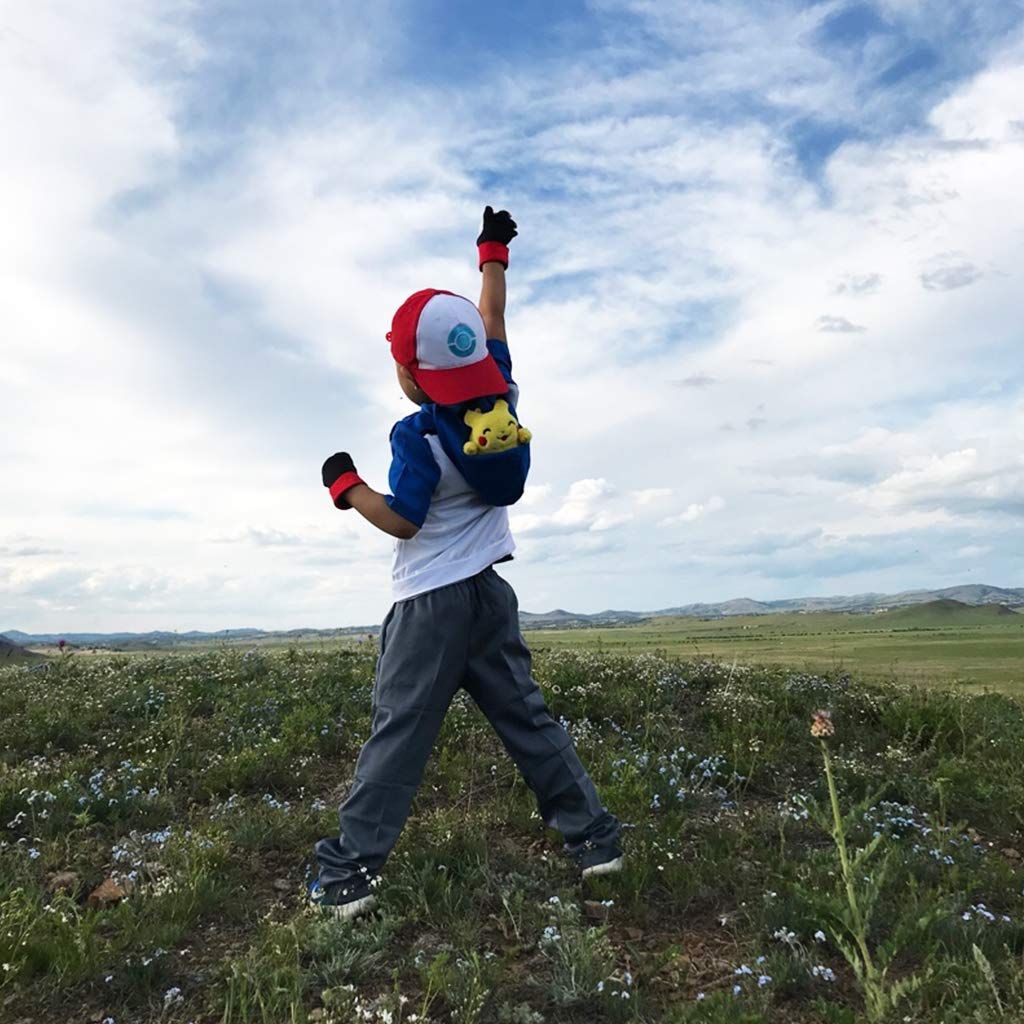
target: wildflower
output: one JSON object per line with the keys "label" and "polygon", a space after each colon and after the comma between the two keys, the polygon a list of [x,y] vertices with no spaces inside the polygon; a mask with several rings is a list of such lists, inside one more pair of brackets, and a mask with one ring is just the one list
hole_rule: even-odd
{"label": "wildflower", "polygon": [[836,976],[832,969],[823,965],[817,965],[811,968],[811,975],[830,983],[836,981]]}
{"label": "wildflower", "polygon": [[183,1001],[180,987],[173,986],[165,992],[163,1001],[165,1008]]}
{"label": "wildflower", "polygon": [[821,739],[835,735],[835,728],[832,720],[830,711],[823,709],[819,709],[813,713],[812,717],[811,732],[812,737]]}
{"label": "wildflower", "polygon": [[735,984],[733,987],[733,996],[739,996],[742,991],[742,986],[739,984]]}
{"label": "wildflower", "polygon": [[826,936],[824,932],[820,929],[815,932],[813,937],[817,942],[822,943],[826,941]]}

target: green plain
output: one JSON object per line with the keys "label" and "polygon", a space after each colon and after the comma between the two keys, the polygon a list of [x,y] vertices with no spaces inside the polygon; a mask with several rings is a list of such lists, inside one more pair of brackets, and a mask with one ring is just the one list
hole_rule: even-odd
{"label": "green plain", "polygon": [[870,615],[824,612],[745,616],[714,620],[677,617],[653,619],[622,627],[527,631],[530,647],[556,649],[569,647],[631,654],[659,650],[678,657],[712,657],[730,662],[783,664],[813,672],[844,669],[872,682],[893,679],[926,685],[986,688],[1024,696],[1024,616],[996,606],[945,608],[939,603]]}

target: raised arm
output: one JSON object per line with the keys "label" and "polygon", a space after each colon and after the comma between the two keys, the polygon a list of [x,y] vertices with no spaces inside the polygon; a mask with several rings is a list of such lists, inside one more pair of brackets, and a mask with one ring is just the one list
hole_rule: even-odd
{"label": "raised arm", "polygon": [[505,272],[508,265],[508,245],[517,234],[516,225],[508,211],[503,210],[495,213],[491,206],[486,206],[483,216],[483,228],[477,240],[479,265],[482,275],[482,284],[479,308],[489,339],[507,340],[504,318],[506,298]]}
{"label": "raised arm", "polygon": [[485,327],[487,338],[507,341],[504,315],[505,311],[506,295],[505,267],[496,260],[484,264],[481,269],[482,273],[482,283],[480,299],[478,305]]}

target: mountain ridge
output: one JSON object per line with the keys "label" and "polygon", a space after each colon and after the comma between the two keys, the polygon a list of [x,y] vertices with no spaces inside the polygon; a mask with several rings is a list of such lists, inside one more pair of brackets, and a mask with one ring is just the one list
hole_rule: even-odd
{"label": "mountain ridge", "polygon": [[[763,601],[742,597],[720,602],[701,602],[650,611],[608,610],[595,613],[577,613],[558,608],[544,613],[520,612],[520,621],[524,628],[578,628],[621,625],[658,618],[690,617],[716,619],[740,615],[768,615],[782,613],[825,611],[859,613],[873,613],[938,601],[950,601],[972,606],[1001,605],[1011,608],[1024,608],[1024,588],[1004,588],[981,584],[967,584],[933,590],[916,589],[890,594],[871,592],[860,594],[794,598]],[[264,630],[253,628],[241,628],[212,631],[191,630],[184,632],[161,630],[139,633],[124,632],[106,633],[93,632],[32,634],[13,629],[0,633],[0,637],[17,646],[55,644],[61,639],[80,646],[164,646],[199,641],[235,641],[268,637],[324,637],[375,634],[380,627],[375,624],[321,629]]]}

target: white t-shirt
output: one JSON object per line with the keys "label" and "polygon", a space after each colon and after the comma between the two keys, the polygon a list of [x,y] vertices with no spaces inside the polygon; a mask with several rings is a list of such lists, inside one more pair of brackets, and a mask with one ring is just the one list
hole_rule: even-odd
{"label": "white t-shirt", "polygon": [[509,528],[507,507],[487,505],[466,481],[453,463],[444,452],[436,435],[427,435],[426,439],[440,469],[440,479],[433,493],[426,519],[414,538],[395,542],[392,578],[393,600],[398,601],[471,577],[515,550],[515,544]]}

